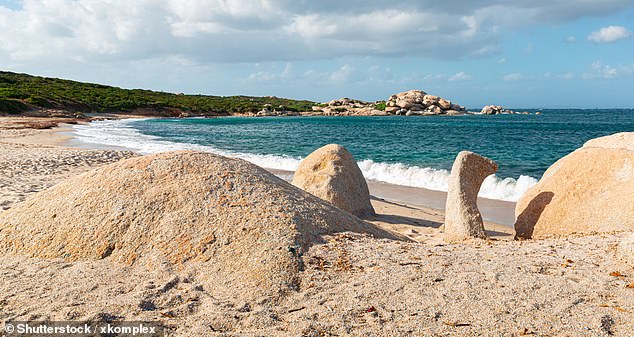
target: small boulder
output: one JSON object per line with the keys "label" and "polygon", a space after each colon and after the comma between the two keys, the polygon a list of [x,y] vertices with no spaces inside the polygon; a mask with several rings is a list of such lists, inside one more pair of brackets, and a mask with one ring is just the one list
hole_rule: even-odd
{"label": "small boulder", "polygon": [[465,111],[466,109],[464,107],[454,103],[452,103],[449,110],[461,111]]}
{"label": "small boulder", "polygon": [[423,104],[427,106],[435,105],[439,103],[440,97],[432,95],[425,95],[423,99]]}
{"label": "small boulder", "polygon": [[395,114],[399,109],[400,111],[400,108],[395,106],[389,106],[385,108],[385,112],[391,114]]}
{"label": "small boulder", "polygon": [[310,193],[331,203],[341,209],[360,217],[375,215],[374,210],[370,202],[370,197],[368,187],[363,175],[352,154],[342,146],[335,144],[329,144],[314,151],[301,162],[293,177],[292,184]]}
{"label": "small boulder", "polygon": [[502,111],[502,109],[498,109],[498,107],[493,105],[489,105],[484,107],[483,107],[481,111],[481,114],[486,115],[500,114]]}
{"label": "small boulder", "polygon": [[426,108],[423,113],[425,115],[435,115],[442,114],[443,112],[441,108],[435,105],[431,105]]}
{"label": "small boulder", "polygon": [[410,108],[411,111],[422,111],[425,107],[423,105],[416,103],[414,104],[412,104]]}
{"label": "small boulder", "polygon": [[451,109],[452,105],[452,103],[446,99],[440,98],[438,101],[438,106],[442,108],[443,110],[447,110]]}
{"label": "small boulder", "polygon": [[482,183],[486,177],[497,171],[497,164],[493,161],[485,157],[469,151],[463,151],[458,154],[452,167],[449,184],[445,213],[445,222],[444,226],[445,234],[445,241],[450,242],[458,242],[472,238],[487,238],[485,231],[482,218],[477,206],[477,196]]}

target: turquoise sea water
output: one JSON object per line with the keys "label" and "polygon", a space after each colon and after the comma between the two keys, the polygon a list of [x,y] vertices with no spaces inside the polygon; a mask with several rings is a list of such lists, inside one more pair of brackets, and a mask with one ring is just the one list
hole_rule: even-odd
{"label": "turquoise sea water", "polygon": [[546,169],[558,159],[583,145],[589,139],[624,131],[634,131],[634,109],[574,110],[546,110],[540,115],[528,115],[395,117],[288,117],[244,118],[238,117],[107,121],[76,127],[76,135],[81,141],[126,147],[144,153],[186,148],[198,149],[246,159],[264,167],[293,171],[303,156],[326,144],[337,143],[347,147],[359,162],[366,178],[395,184],[441,190],[446,189],[447,176],[456,155],[460,150],[470,150],[491,158],[499,164],[498,174],[483,185],[483,196],[506,200],[515,200],[540,177]]}

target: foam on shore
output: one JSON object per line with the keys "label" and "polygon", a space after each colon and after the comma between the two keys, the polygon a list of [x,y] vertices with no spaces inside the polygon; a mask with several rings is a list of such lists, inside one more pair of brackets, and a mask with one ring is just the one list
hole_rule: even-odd
{"label": "foam on shore", "polygon": [[[282,155],[243,153],[219,149],[212,146],[189,143],[182,143],[164,140],[159,137],[144,134],[133,127],[132,122],[140,119],[126,119],[124,120],[110,120],[93,122],[87,125],[77,125],[73,127],[73,132],[76,139],[84,143],[127,148],[138,153],[145,154],[176,150],[193,150],[210,152],[225,156],[243,159],[265,168],[288,171],[295,171],[302,158]],[[371,160],[361,160],[359,165],[366,179],[397,185],[422,188],[439,191],[447,191],[449,174],[447,170],[415,166],[398,163],[389,163],[375,162]],[[508,177],[503,179],[494,174],[485,179],[479,195],[486,198],[509,201],[516,201],[531,187],[538,182],[535,178],[523,175],[516,179]]]}

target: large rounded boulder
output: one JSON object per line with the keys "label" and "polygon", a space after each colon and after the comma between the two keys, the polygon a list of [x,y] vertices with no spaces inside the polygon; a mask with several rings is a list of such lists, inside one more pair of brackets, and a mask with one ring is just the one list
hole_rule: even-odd
{"label": "large rounded boulder", "polygon": [[381,237],[393,236],[293,186],[262,169],[243,160],[231,159],[207,153],[177,151],[128,159],[74,177],[35,195],[7,211],[0,213],[0,254],[47,258],[62,258],[68,261],[103,259],[131,266],[154,269],[163,268],[192,271],[208,282],[219,296],[225,290],[225,295],[237,298],[280,294],[297,286],[298,274],[302,267],[301,255],[311,244],[323,241],[322,235],[343,231],[365,232]]}
{"label": "large rounded boulder", "polygon": [[342,146],[335,144],[329,144],[318,149],[305,158],[300,164],[294,175],[292,184],[314,195],[331,203],[341,209],[360,217],[370,216],[376,214],[370,202],[369,189],[361,171],[351,153]]}
{"label": "large rounded boulder", "polygon": [[575,233],[592,233],[634,230],[634,132],[616,134],[591,140],[585,143],[583,147],[560,159],[545,172],[541,180],[518,201],[515,212],[516,216],[515,230],[517,238],[541,238],[553,236],[563,236]]}

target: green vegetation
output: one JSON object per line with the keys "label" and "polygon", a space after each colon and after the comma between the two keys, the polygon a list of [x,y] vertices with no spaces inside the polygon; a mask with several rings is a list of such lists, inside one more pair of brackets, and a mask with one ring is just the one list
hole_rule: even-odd
{"label": "green vegetation", "polygon": [[384,101],[379,101],[381,102],[377,102],[374,106],[375,109],[378,110],[384,111],[386,108],[386,102]]}
{"label": "green vegetation", "polygon": [[25,104],[18,100],[12,99],[4,99],[0,98],[0,112],[4,112],[10,114],[18,114],[27,110],[28,110],[28,108]]}
{"label": "green vegetation", "polygon": [[258,112],[267,104],[276,107],[283,106],[286,111],[310,111],[312,106],[317,103],[304,100],[296,100],[273,97],[223,96],[189,95],[150,91],[137,89],[131,90],[102,85],[51,78],[47,78],[0,71],[0,112],[5,113],[15,114],[31,109],[51,108],[76,112],[111,112],[126,113],[138,108],[148,109],[147,113],[155,115],[177,115],[184,112],[194,115],[225,115],[236,113]]}

